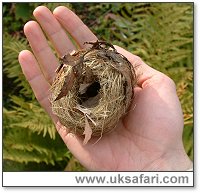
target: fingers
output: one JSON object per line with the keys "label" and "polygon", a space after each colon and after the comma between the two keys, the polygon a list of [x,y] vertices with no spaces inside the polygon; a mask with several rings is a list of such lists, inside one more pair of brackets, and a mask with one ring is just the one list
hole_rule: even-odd
{"label": "fingers", "polygon": [[77,15],[67,8],[63,6],[60,6],[56,8],[53,13],[56,18],[70,34],[81,48],[85,47],[84,42],[89,41],[96,41],[97,39],[97,38],[90,30],[80,19]]}
{"label": "fingers", "polygon": [[69,132],[69,131],[65,126],[60,123],[60,121],[57,121],[55,125],[56,125],[56,128],[59,134],[63,140],[64,142],[64,140]]}
{"label": "fingers", "polygon": [[59,23],[53,15],[49,9],[44,6],[39,6],[34,10],[33,14],[39,23],[42,27],[45,32],[53,44],[56,50],[59,54],[61,56],[62,56],[71,51],[75,49],[75,47],[68,37],[66,33]]}
{"label": "fingers", "polygon": [[41,105],[48,113],[53,119],[55,121],[56,121],[56,117],[53,115],[50,107],[50,103],[48,97],[50,93],[49,90],[50,85],[48,83],[44,77],[35,58],[31,52],[27,50],[23,50],[25,51],[21,51],[18,57],[19,61],[20,65],[21,63],[22,70],[32,89],[37,99]]}
{"label": "fingers", "polygon": [[64,142],[68,148],[73,154],[73,155],[78,156],[77,153],[78,153],[82,151],[81,155],[82,153],[83,155],[83,147],[80,140],[73,134],[69,132],[69,129],[64,126],[59,122],[61,121],[57,121],[56,126],[56,128],[59,134]]}
{"label": "fingers", "polygon": [[34,54],[38,61],[40,65],[42,71],[47,81],[51,84],[54,76],[55,76],[55,69],[57,68],[58,64],[58,62],[50,47],[49,46],[47,41],[40,27],[37,22],[33,21],[29,21],[29,22],[25,24],[24,28],[24,32],[34,53]]}
{"label": "fingers", "polygon": [[81,161],[81,162],[85,167],[89,168],[92,166],[87,164],[91,158],[91,156],[88,150],[90,146],[89,144],[83,146],[83,142],[81,138],[77,136],[72,133],[70,133],[69,129],[64,126],[58,121],[57,120],[56,127],[56,128],[59,134],[66,145],[70,151],[77,159]]}
{"label": "fingers", "polygon": [[81,163],[81,164],[87,168],[91,168],[92,167],[90,163],[91,157],[91,155],[89,151],[88,152],[88,147],[87,145],[83,146],[82,143],[83,143],[81,139],[77,136],[72,133],[68,132],[66,129],[61,127],[61,128],[58,132],[63,140],[67,147],[70,151]]}
{"label": "fingers", "polygon": [[[28,40],[33,51],[35,56],[39,63],[42,71],[47,81],[51,84],[55,75],[55,70],[59,64],[56,58],[48,44],[47,40],[42,30],[37,22],[31,21],[24,26],[24,32]],[[75,49],[75,47],[68,37],[66,33],[49,9],[43,6],[39,6],[41,7],[36,8],[33,14],[53,44],[59,55],[61,56]],[[58,7],[54,12],[55,16],[58,16],[58,20],[63,24],[67,31],[74,37],[76,42],[83,47],[83,43],[86,41],[92,41],[97,39],[96,37],[83,23],[73,12],[68,9],[64,7]]]}

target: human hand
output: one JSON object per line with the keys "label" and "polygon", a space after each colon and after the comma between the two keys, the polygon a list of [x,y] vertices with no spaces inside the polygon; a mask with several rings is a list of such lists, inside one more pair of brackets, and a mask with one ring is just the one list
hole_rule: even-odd
{"label": "human hand", "polygon": [[135,96],[131,109],[127,115],[119,121],[118,125],[114,131],[102,137],[100,141],[94,145],[95,139],[90,140],[86,145],[82,146],[82,138],[73,134],[59,122],[58,118],[52,113],[51,106],[48,98],[50,93],[49,89],[55,75],[55,70],[59,64],[59,62],[48,44],[44,34],[45,33],[59,56],[61,56],[76,49],[72,42],[67,35],[66,31],[71,35],[80,48],[85,48],[84,42],[89,41],[95,41],[98,39],[79,18],[71,11],[67,8],[62,6],[56,8],[52,14],[50,10],[43,6],[35,8],[34,15],[37,21],[30,21],[24,25],[24,32],[31,46],[33,53],[27,50],[23,50],[19,55],[19,59],[23,72],[30,84],[38,101],[51,117],[60,135],[70,151],[88,170],[143,171],[184,170],[189,169],[191,163],[184,149],[182,141],[183,117],[181,107],[176,92],[176,88],[174,83],[170,78],[146,65],[140,58],[121,48],[115,45],[117,51],[124,55],[134,65],[138,78],[137,87],[134,88]]}

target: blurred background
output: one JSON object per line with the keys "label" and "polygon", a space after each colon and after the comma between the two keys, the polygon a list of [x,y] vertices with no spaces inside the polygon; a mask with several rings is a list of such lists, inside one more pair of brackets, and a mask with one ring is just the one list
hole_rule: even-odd
{"label": "blurred background", "polygon": [[62,5],[66,6],[73,10],[97,36],[100,40],[105,40],[120,46],[141,57],[147,64],[171,77],[175,82],[177,86],[177,92],[183,109],[184,117],[184,131],[183,135],[184,145],[188,155],[193,161],[193,3],[82,3],[3,3],[3,108],[3,171],[84,171],[86,170],[72,155],[66,147],[57,133],[51,120],[38,103],[31,89],[22,72],[17,58],[20,51],[24,49],[30,49],[27,41],[23,33],[23,26],[29,20],[34,19],[32,13],[35,8],[40,5],[44,5],[53,11],[55,7]]}

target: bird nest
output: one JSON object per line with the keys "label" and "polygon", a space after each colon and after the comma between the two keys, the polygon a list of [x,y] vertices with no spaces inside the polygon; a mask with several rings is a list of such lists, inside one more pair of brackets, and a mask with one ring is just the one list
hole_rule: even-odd
{"label": "bird nest", "polygon": [[91,48],[73,52],[62,57],[60,66],[57,70],[57,74],[51,88],[51,92],[50,101],[52,105],[52,111],[59,119],[62,124],[76,133],[76,134],[85,135],[83,143],[86,144],[92,136],[97,136],[101,137],[102,135],[111,131],[115,128],[120,118],[126,114],[132,101],[134,94],[133,89],[136,82],[136,78],[134,70],[130,62],[124,56],[117,52],[115,48],[110,44],[105,42],[98,41],[96,42],[86,42],[92,44]]}

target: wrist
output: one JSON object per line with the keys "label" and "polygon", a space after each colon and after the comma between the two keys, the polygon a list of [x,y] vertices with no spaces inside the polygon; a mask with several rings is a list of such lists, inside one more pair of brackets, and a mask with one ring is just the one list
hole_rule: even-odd
{"label": "wrist", "polygon": [[193,163],[190,159],[186,153],[184,149],[182,150],[173,150],[163,154],[163,155],[156,160],[147,167],[142,170],[149,171],[192,171],[193,169]]}
{"label": "wrist", "polygon": [[170,153],[169,152],[168,159],[166,161],[166,163],[171,170],[172,171],[185,171],[189,170],[193,167],[193,163],[192,162],[185,151],[186,150],[181,151],[183,152],[177,151]]}

